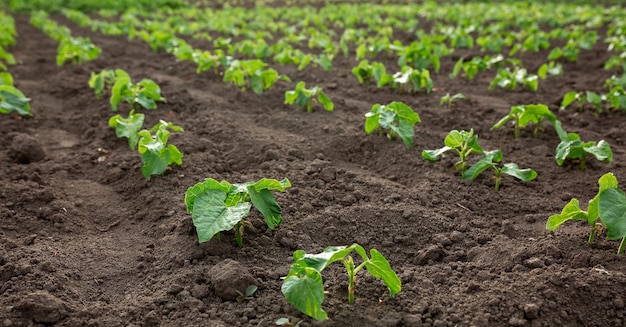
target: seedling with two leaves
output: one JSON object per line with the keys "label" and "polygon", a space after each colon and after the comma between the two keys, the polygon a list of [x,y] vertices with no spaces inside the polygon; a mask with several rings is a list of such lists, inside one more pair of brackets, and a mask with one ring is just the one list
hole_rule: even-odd
{"label": "seedling with two leaves", "polygon": [[116,76],[111,91],[110,103],[113,111],[117,111],[120,102],[125,101],[130,104],[133,110],[138,105],[146,109],[157,109],[156,101],[165,102],[165,98],[161,96],[161,90],[158,84],[149,79],[143,79],[138,83],[132,83],[130,76],[122,70],[119,69],[115,71]]}
{"label": "seedling with two leaves", "polygon": [[[171,164],[182,165],[183,154],[179,151],[177,147],[171,144],[167,144],[171,131],[178,132],[183,132],[182,128],[173,124],[162,120],[149,130],[143,130],[137,133],[138,138],[138,151],[142,157],[143,166],[141,170],[144,177],[149,180],[152,175],[159,175],[166,171]],[[133,128],[135,127],[131,122],[130,127]],[[129,137],[129,144],[131,144],[131,137]]]}
{"label": "seedling with two leaves", "polygon": [[[303,313],[315,319],[320,320],[328,319],[327,313],[321,307],[324,297],[324,285],[321,274],[324,269],[334,262],[341,261],[346,269],[349,278],[348,285],[348,303],[353,304],[356,285],[356,274],[364,268],[374,277],[380,279],[385,283],[389,290],[391,299],[401,290],[401,282],[385,257],[375,249],[371,249],[369,256],[363,247],[355,243],[350,246],[336,246],[328,247],[320,254],[308,254],[303,250],[296,250],[293,255],[294,261],[288,274],[284,279],[281,290],[288,301]],[[358,267],[350,255],[355,250],[362,260]]]}
{"label": "seedling with two leaves", "polygon": [[187,211],[192,213],[192,218],[200,243],[208,241],[215,236],[220,239],[221,232],[234,229],[237,244],[240,248],[243,244],[243,237],[244,227],[252,225],[247,221],[243,220],[249,213],[253,205],[261,212],[267,224],[268,228],[273,229],[282,223],[281,208],[270,191],[284,191],[291,186],[289,179],[277,180],[264,178],[256,182],[250,182],[238,184],[232,184],[226,181],[219,182],[208,177],[204,182],[198,183],[186,190],[185,199]]}
{"label": "seedling with two leaves", "polygon": [[421,122],[420,116],[404,103],[394,101],[387,105],[375,104],[366,115],[366,119],[364,127],[366,133],[370,134],[377,129],[381,135],[385,129],[387,132],[387,138],[392,139],[396,136],[400,137],[406,146],[410,148],[413,144],[414,130],[415,123]]}
{"label": "seedling with two leaves", "polygon": [[612,240],[621,239],[617,254],[623,254],[626,247],[626,197],[621,189],[618,188],[618,182],[616,177],[611,173],[606,173],[598,181],[599,187],[599,191],[588,203],[587,211],[582,210],[578,199],[574,198],[564,206],[561,213],[550,216],[546,224],[546,229],[552,231],[556,230],[564,223],[569,220],[577,220],[586,221],[591,227],[588,243],[594,242],[596,235],[606,229],[608,238]]}
{"label": "seedling with two leaves", "polygon": [[495,188],[497,192],[500,187],[502,174],[512,176],[522,181],[531,181],[537,177],[537,172],[530,168],[520,169],[516,163],[508,163],[501,166],[501,162],[503,158],[502,150],[484,151],[485,157],[477,162],[466,170],[462,175],[462,180],[474,180],[484,171],[491,168],[495,171]]}
{"label": "seedling with two leaves", "polygon": [[430,161],[437,161],[442,154],[450,150],[454,150],[461,159],[455,163],[455,169],[463,173],[467,170],[467,159],[472,153],[482,154],[485,152],[478,143],[478,136],[474,134],[473,128],[469,132],[465,131],[451,130],[445,138],[444,141],[445,146],[439,149],[433,150],[422,150],[422,156],[423,158]]}
{"label": "seedling with two leaves", "polygon": [[512,71],[508,68],[498,70],[496,75],[488,87],[489,91],[498,86],[507,90],[512,91],[516,90],[517,85],[521,85],[529,87],[532,90],[536,92],[538,88],[539,84],[539,77],[533,74],[529,74],[525,68],[514,67],[516,68]]}
{"label": "seedling with two leaves", "polygon": [[253,298],[252,296],[257,290],[258,289],[256,285],[251,285],[246,288],[245,293],[245,294],[239,291],[240,290],[235,290],[235,291],[238,295],[236,299],[238,303],[239,302],[243,302],[245,300],[252,300]]}
{"label": "seedling with two leaves", "polygon": [[271,68],[265,69],[267,64],[257,58],[253,60],[235,60],[230,63],[224,74],[223,81],[232,83],[243,90],[250,86],[256,94],[260,94],[274,85],[277,80],[281,79],[286,81],[290,81],[289,78],[283,75],[279,75],[277,71]]}
{"label": "seedling with two leaves", "polygon": [[131,110],[128,117],[124,118],[120,115],[115,115],[109,119],[109,126],[116,129],[116,136],[119,138],[124,137],[128,139],[128,143],[131,149],[135,149],[139,141],[140,137],[138,133],[142,129],[144,121],[144,115],[139,113],[135,114],[133,110]]}
{"label": "seedling with two leaves", "polygon": [[562,128],[560,121],[557,120],[556,115],[553,114],[545,104],[537,104],[535,105],[520,105],[511,107],[510,113],[495,124],[489,129],[492,130],[497,129],[503,126],[509,121],[514,120],[515,122],[515,139],[519,138],[520,129],[524,128],[531,123],[535,124],[535,128],[533,134],[536,139],[537,137],[543,121],[547,121],[552,124],[559,136],[565,136],[566,132]]}
{"label": "seedling with two leaves", "polygon": [[306,106],[308,112],[312,112],[314,103],[319,103],[323,106],[325,110],[330,111],[334,111],[334,104],[323,91],[320,86],[316,86],[310,89],[306,89],[304,81],[300,81],[296,86],[294,90],[286,91],[285,96],[285,104],[295,104],[301,108]]}
{"label": "seedling with two leaves", "polygon": [[446,95],[441,98],[440,101],[440,105],[442,106],[445,104],[449,109],[456,101],[467,98],[461,93],[458,93],[454,95],[450,95],[450,93],[446,93]]}
{"label": "seedling with two leaves", "polygon": [[357,67],[352,68],[352,73],[356,76],[360,84],[367,83],[368,85],[372,77],[376,80],[376,84],[378,88],[380,88],[388,84],[393,82],[393,76],[386,73],[386,69],[383,63],[378,62],[374,62],[370,65],[367,60],[362,60]]}
{"label": "seedling with two leaves", "polygon": [[556,152],[556,160],[558,165],[561,166],[566,159],[572,159],[580,161],[580,169],[585,171],[586,165],[586,159],[589,154],[598,160],[608,163],[612,162],[613,154],[610,145],[606,141],[602,140],[596,143],[595,141],[583,142],[577,133],[569,133],[565,135],[560,135],[562,141],[557,145]]}

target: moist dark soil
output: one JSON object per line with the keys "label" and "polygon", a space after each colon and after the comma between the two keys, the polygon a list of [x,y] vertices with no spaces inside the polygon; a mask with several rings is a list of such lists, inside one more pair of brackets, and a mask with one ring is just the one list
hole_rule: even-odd
{"label": "moist dark soil", "polygon": [[[474,81],[447,78],[459,56],[479,55],[466,50],[444,59],[432,93],[408,94],[359,84],[350,71],[358,61],[338,55],[331,73],[312,66],[299,73],[293,66],[272,66],[291,77],[295,83],[280,82],[262,95],[242,91],[210,72],[196,74],[192,63],[178,62],[169,53],[154,53],[144,41],[95,34],[54,15],[78,36],[87,36],[104,50],[99,59],[80,65],[55,66],[56,42],[28,24],[28,16],[17,16],[18,45],[9,49],[20,63],[10,67],[18,88],[32,99],[33,118],[0,116],[0,326],[273,326],[277,318],[286,317],[313,326],[625,326],[626,257],[615,254],[619,243],[599,234],[594,244],[586,243],[590,227],[582,222],[569,222],[556,232],[545,231],[546,218],[560,211],[573,196],[585,203],[597,193],[597,178],[610,171],[625,182],[624,135],[626,117],[619,112],[597,115],[590,111],[557,110],[562,97],[569,90],[602,90],[603,81],[612,74],[601,69],[609,54],[601,40],[591,51],[583,51],[577,63],[563,62],[564,74],[540,82],[539,91],[486,90],[496,71],[479,72]],[[112,113],[106,97],[97,100],[87,84],[90,72],[107,68],[123,68],[136,80],[149,77],[159,83],[168,102],[146,113],[146,127],[163,119],[184,127],[185,133],[174,133],[169,140],[184,153],[183,164],[147,181],[141,174],[141,157],[107,125]],[[259,213],[253,210],[242,248],[237,247],[232,231],[201,245],[183,201],[186,189],[208,177],[238,183],[264,178],[289,178],[293,187],[275,196],[283,208],[284,225],[270,231]],[[323,306],[331,319],[318,323],[300,313],[285,300],[279,289],[297,248],[314,254],[331,245],[349,245],[355,242],[384,254],[403,282],[402,291],[391,300],[383,283],[363,273],[358,280],[355,304],[347,305],[347,276],[339,262],[323,272],[327,294]],[[553,156],[560,139],[548,124],[534,139],[531,127],[522,131],[519,139],[514,138],[512,125],[491,132],[489,128],[516,104],[547,103],[569,132],[578,132],[584,140],[607,140],[614,150],[614,162],[607,164],[590,159],[584,172],[575,161],[558,167]],[[484,149],[502,149],[505,160],[537,170],[538,179],[525,183],[504,176],[501,191],[495,191],[493,178],[486,173],[473,182],[463,182],[453,166],[455,159],[451,154],[434,163],[421,158],[421,150],[440,148],[448,131],[474,128]],[[363,132],[364,115],[376,103],[385,104],[401,100],[418,112],[423,121],[415,126],[414,148],[406,148],[400,140]],[[300,80],[324,88],[337,107],[330,113],[316,106],[312,112],[283,104],[284,94]],[[547,51],[523,54],[524,65],[533,72],[546,60]],[[236,302],[233,291],[254,283],[259,288],[250,299]],[[467,98],[449,108],[439,106],[440,96],[462,92]],[[394,59],[380,59],[391,66]]]}

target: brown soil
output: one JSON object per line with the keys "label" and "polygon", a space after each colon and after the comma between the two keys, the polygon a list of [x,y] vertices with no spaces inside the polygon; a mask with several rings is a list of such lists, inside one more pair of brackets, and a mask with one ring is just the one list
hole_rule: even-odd
{"label": "brown soil", "polygon": [[[336,57],[332,73],[314,67],[298,73],[293,67],[275,67],[295,80],[322,86],[336,105],[334,113],[317,108],[311,113],[283,104],[284,92],[295,85],[283,81],[262,95],[241,91],[210,72],[197,75],[191,63],[177,63],[169,53],[153,53],[146,43],[91,33],[55,16],[77,35],[87,35],[104,50],[99,60],[81,65],[55,66],[56,43],[28,24],[26,16],[17,16],[19,42],[11,51],[20,63],[10,68],[18,87],[32,99],[33,119],[0,118],[0,326],[272,326],[279,317],[304,318],[303,326],[625,326],[626,257],[615,255],[619,243],[600,235],[594,244],[587,244],[588,225],[570,222],[556,233],[545,231],[546,219],[574,197],[585,203],[597,192],[597,179],[609,170],[624,182],[624,115],[617,112],[597,117],[592,112],[557,112],[567,131],[580,133],[584,140],[606,140],[614,147],[615,163],[607,164],[591,160],[586,171],[580,171],[575,163],[559,167],[553,157],[558,138],[550,126],[535,139],[528,129],[515,141],[512,129],[488,130],[516,104],[547,103],[555,111],[564,93],[571,90],[600,90],[609,73],[600,68],[609,55],[600,41],[592,51],[583,52],[578,63],[564,63],[564,75],[542,81],[538,92],[486,90],[494,71],[480,73],[474,82],[446,77],[462,50],[443,62],[434,93],[403,94],[359,85],[349,70],[358,63],[352,58]],[[185,133],[173,135],[171,141],[185,154],[183,165],[146,181],[140,173],[141,158],[106,125],[111,113],[107,99],[96,100],[87,85],[90,72],[106,68],[123,68],[136,79],[151,78],[159,83],[168,102],[146,115],[146,126],[165,118],[185,128]],[[186,189],[208,177],[235,183],[267,178],[289,178],[294,186],[276,197],[283,207],[284,224],[271,232],[258,212],[251,213],[254,227],[246,232],[242,249],[236,246],[233,233],[225,233],[222,238],[199,245],[183,200]],[[287,274],[295,249],[317,252],[330,245],[348,245],[354,242],[383,252],[402,280],[402,292],[389,300],[384,284],[362,274],[357,287],[356,304],[346,305],[347,279],[340,263],[323,272],[328,295],[323,305],[332,319],[315,323],[294,309],[280,293],[281,277]],[[421,159],[421,150],[439,148],[448,130],[475,128],[485,149],[503,149],[505,161],[536,169],[540,177],[527,184],[505,177],[501,191],[495,192],[493,180],[486,175],[466,184],[454,170],[452,155],[434,164]],[[406,103],[420,113],[423,123],[416,125],[415,148],[363,131],[364,114],[375,104],[398,100]],[[253,283],[259,287],[252,299],[241,302],[229,300],[228,287],[237,283]],[[448,110],[437,103],[446,92],[463,92],[468,98]],[[524,54],[524,64],[534,72],[548,54]],[[225,284],[221,270],[234,284]]]}

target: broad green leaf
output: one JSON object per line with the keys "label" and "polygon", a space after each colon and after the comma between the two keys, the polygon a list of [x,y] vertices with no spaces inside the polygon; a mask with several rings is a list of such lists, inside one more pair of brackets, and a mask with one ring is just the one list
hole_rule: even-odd
{"label": "broad green leaf", "polygon": [[258,193],[253,186],[248,186],[248,193],[253,204],[263,215],[267,224],[270,229],[274,229],[274,228],[282,223],[282,219],[281,214],[282,210],[276,201],[276,200],[270,191],[266,189],[260,190]]}
{"label": "broad green leaf", "polygon": [[[378,113],[373,112],[374,108],[369,112],[364,116],[366,116],[366,120],[364,126],[364,128],[367,134],[371,134],[372,132],[378,128],[379,124],[380,114]],[[378,103],[377,106],[381,106]]]}
{"label": "broad green leaf", "polygon": [[396,132],[403,142],[407,147],[412,147],[413,143],[414,133],[414,126],[408,122],[404,120],[400,120],[399,125],[397,128]]}
{"label": "broad green leaf", "polygon": [[140,104],[143,108],[151,110],[153,110],[157,108],[156,102],[145,94],[143,93],[139,93],[134,100],[135,101]]}
{"label": "broad green leaf", "polygon": [[318,97],[319,102],[322,104],[327,111],[333,111],[334,107],[334,105],[333,103],[328,97],[325,93],[320,90]]}
{"label": "broad green leaf", "polygon": [[30,99],[25,97],[23,93],[18,89],[11,85],[0,85],[0,113],[10,113],[14,112],[20,115],[25,116],[31,116],[30,107],[29,103]]}
{"label": "broad green leaf", "polygon": [[327,313],[322,309],[321,305],[324,299],[324,286],[320,272],[313,268],[303,267],[300,274],[294,275],[290,275],[282,282],[281,291],[289,302],[300,311],[313,318],[319,320],[323,320],[328,319]]}
{"label": "broad green leaf", "polygon": [[397,117],[401,120],[405,121],[412,126],[417,122],[421,122],[419,115],[411,108],[405,104],[401,102],[394,101],[389,104],[384,108],[387,110],[391,110],[396,113]]}
{"label": "broad green leaf", "polygon": [[194,186],[187,189],[184,202],[185,202],[188,212],[192,212],[194,208],[194,204],[196,197],[208,190],[218,190],[226,194],[230,191],[232,185],[226,181],[222,181],[221,183],[214,179],[210,178],[206,178],[205,181],[195,184]]}
{"label": "broad green leaf", "polygon": [[210,189],[198,195],[194,202],[194,208],[192,214],[193,222],[197,232],[198,238],[200,243],[208,241],[216,234],[222,231],[230,230],[245,217],[249,214],[251,206],[250,202],[244,202],[240,203],[235,206],[227,207],[224,203],[227,194],[219,190]]}
{"label": "broad green leaf", "polygon": [[137,145],[139,138],[138,132],[142,129],[144,118],[144,114],[135,114],[131,111],[128,118],[124,118],[119,115],[115,115],[109,119],[109,126],[115,128],[117,137],[124,137],[128,138],[128,142],[131,149],[135,149]]}
{"label": "broad green leaf", "polygon": [[432,161],[437,161],[440,155],[449,150],[452,150],[453,148],[446,146],[442,147],[442,148],[434,150],[423,150],[422,153],[422,157],[427,160]]}
{"label": "broad green leaf", "polygon": [[599,190],[596,196],[589,201],[588,208],[588,223],[593,225],[599,216],[598,210],[599,198],[599,194],[608,189],[614,188],[618,188],[618,183],[617,178],[612,174],[614,173],[609,172],[600,177],[598,181],[599,186]]}
{"label": "broad green leaf", "polygon": [[540,77],[538,78],[544,79],[546,78],[548,70],[548,65],[549,64],[545,63],[543,65],[542,64],[538,70],[537,75]]}
{"label": "broad green leaf", "polygon": [[353,251],[357,245],[354,244],[348,247],[344,246],[333,246],[325,248],[324,251],[318,254],[307,254],[303,255],[299,262],[304,265],[315,269],[320,272],[324,270],[327,266],[334,262],[342,260],[342,259]]}
{"label": "broad green leaf", "polygon": [[468,140],[468,135],[464,135],[463,133],[456,130],[452,130],[444,139],[444,143],[447,147],[454,148],[462,146],[464,141]]}
{"label": "broad green leaf", "polygon": [[502,160],[502,154],[501,150],[494,150],[485,152],[485,157],[480,160],[463,172],[462,177],[463,181],[469,179],[473,181],[484,171],[490,168],[497,169],[497,165],[493,162],[498,162]]}
{"label": "broad green leaf", "polygon": [[117,78],[111,90],[111,95],[110,102],[113,112],[117,112],[119,103],[124,99],[125,94],[128,89],[131,82],[130,78],[123,76]]}
{"label": "broad green leaf", "polygon": [[626,196],[622,190],[615,188],[611,188],[600,193],[598,209],[600,218],[606,227],[607,231],[607,235],[609,239],[620,239],[626,237]]}
{"label": "broad green leaf", "polygon": [[[368,272],[374,277],[380,279],[385,283],[389,290],[391,299],[392,298],[401,291],[401,281],[395,272],[391,267],[387,260],[380,252],[375,249],[371,249],[370,252],[371,259],[369,259],[365,265]],[[359,250],[357,246],[357,251]]]}
{"label": "broad green leaf", "polygon": [[159,175],[163,173],[167,168],[170,162],[170,153],[165,149],[155,150],[157,149],[147,149],[149,150],[142,153],[142,159],[143,165],[141,169],[142,173],[145,178],[149,180],[152,175]]}
{"label": "broad green leaf", "polygon": [[264,178],[250,185],[258,192],[265,189],[272,191],[272,190],[284,192],[283,191],[292,186],[291,185],[290,181],[286,178],[280,181],[273,179],[268,179]]}
{"label": "broad green leaf", "polygon": [[250,84],[252,88],[253,91],[257,94],[261,94],[263,91],[263,82],[261,77],[256,75],[254,75],[250,77]]}
{"label": "broad green leaf", "polygon": [[612,151],[609,144],[606,141],[602,140],[595,144],[588,146],[583,146],[584,151],[594,156],[597,160],[602,161],[609,163],[612,161],[613,155]]}
{"label": "broad green leaf", "polygon": [[381,112],[380,113],[379,123],[382,129],[389,129],[396,126],[393,125],[396,117],[396,112],[390,110],[386,110],[386,107],[383,107]]}
{"label": "broad green leaf", "polygon": [[14,84],[14,80],[12,76],[9,72],[0,72],[0,85],[6,85],[13,86]]}
{"label": "broad green leaf", "polygon": [[503,165],[501,172],[502,174],[506,174],[514,177],[522,181],[530,181],[536,178],[538,173],[532,169],[528,168],[524,169],[520,169],[517,164],[513,163],[508,163]]}
{"label": "broad green leaf", "polygon": [[580,208],[579,201],[576,199],[572,199],[562,210],[561,214],[555,214],[549,217],[546,225],[546,229],[552,231],[557,229],[561,225],[565,222],[569,220],[582,220],[586,221],[588,216],[587,213]]}

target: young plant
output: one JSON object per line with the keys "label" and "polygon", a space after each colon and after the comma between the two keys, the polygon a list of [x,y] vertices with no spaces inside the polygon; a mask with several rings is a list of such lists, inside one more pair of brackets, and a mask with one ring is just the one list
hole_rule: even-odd
{"label": "young plant", "polygon": [[544,63],[538,70],[538,74],[537,72],[538,77],[542,79],[546,79],[548,74],[549,75],[553,76],[557,75],[561,75],[563,71],[562,66],[562,65],[553,61],[548,62],[550,63]]}
{"label": "young plant", "polygon": [[483,154],[485,152],[478,143],[478,136],[474,134],[473,128],[469,132],[465,131],[451,130],[444,140],[445,146],[439,149],[433,150],[422,150],[422,156],[423,158],[430,161],[437,161],[442,154],[450,150],[454,150],[460,158],[460,160],[454,164],[456,170],[464,173],[467,168],[467,157],[473,153]]}
{"label": "young plant", "polygon": [[563,110],[569,106],[574,102],[578,102],[578,107],[579,111],[583,109],[583,104],[588,103],[590,104],[595,108],[597,113],[601,113],[603,110],[603,102],[606,97],[602,96],[595,92],[591,91],[581,91],[579,92],[575,91],[571,91],[566,93],[562,101],[560,109]]}
{"label": "young plant", "polygon": [[98,100],[104,92],[106,88],[110,88],[115,82],[116,78],[123,76],[128,76],[128,74],[122,70],[119,69],[114,71],[105,69],[96,74],[96,73],[92,71],[88,83],[89,87],[94,89],[95,95]]}
{"label": "young plant", "polygon": [[518,84],[529,87],[532,90],[536,92],[538,88],[539,83],[537,75],[529,74],[525,68],[516,67],[512,72],[509,68],[503,69],[499,69],[496,75],[490,84],[488,89],[491,90],[497,86],[506,89],[510,91],[514,91]]}
{"label": "young plant", "polygon": [[557,134],[562,135],[567,134],[562,129],[561,124],[557,122],[556,115],[553,114],[545,104],[537,104],[535,105],[527,105],[513,106],[509,114],[503,118],[489,129],[492,130],[499,128],[505,125],[508,121],[513,120],[515,121],[515,139],[519,138],[520,129],[525,128],[530,123],[535,123],[535,128],[533,134],[537,139],[539,130],[543,121],[547,121],[551,123],[557,131]]}
{"label": "young plant", "polygon": [[232,184],[226,181],[219,182],[208,177],[204,182],[199,183],[187,189],[185,196],[187,211],[192,213],[192,218],[200,243],[209,241],[216,234],[219,240],[221,231],[235,230],[236,242],[240,248],[243,244],[243,231],[245,226],[251,226],[249,222],[243,220],[249,213],[253,204],[265,218],[268,228],[273,229],[282,223],[281,208],[270,191],[284,191],[292,185],[287,178],[280,181],[272,179],[262,179],[258,181],[238,184]]}
{"label": "young plant", "polygon": [[101,49],[94,45],[89,38],[77,37],[76,38],[68,37],[67,38],[63,38],[59,44],[57,51],[57,57],[56,61],[58,66],[62,66],[66,61],[70,60],[74,63],[80,64],[84,62],[93,60],[97,58],[101,52]]}
{"label": "young plant", "polygon": [[[385,283],[389,290],[391,299],[401,290],[401,282],[385,257],[375,249],[370,249],[370,257],[363,247],[355,243],[348,247],[342,246],[327,247],[321,254],[308,254],[301,249],[294,252],[294,261],[288,274],[285,278],[281,287],[281,291],[289,302],[306,315],[318,320],[328,319],[327,313],[321,307],[324,297],[324,286],[321,274],[324,269],[333,262],[341,261],[344,265],[348,274],[348,303],[353,304],[356,285],[356,274],[364,268],[374,277],[380,279]],[[363,262],[357,266],[350,255],[355,250]]]}
{"label": "young plant", "polygon": [[[183,154],[179,151],[177,147],[171,144],[167,144],[170,134],[169,130],[177,132],[183,132],[183,128],[161,120],[151,129],[138,132],[138,151],[142,157],[143,166],[141,170],[144,177],[149,180],[152,175],[160,175],[172,164],[182,165]],[[129,142],[130,145],[130,137]]]}
{"label": "young plant", "polygon": [[240,290],[235,290],[238,295],[236,299],[238,301],[236,302],[241,302],[245,300],[252,300],[253,298],[252,296],[257,290],[258,289],[256,285],[251,285],[247,287],[245,291],[245,294],[239,291]]}
{"label": "young plant", "polygon": [[132,109],[128,117],[124,118],[119,115],[112,116],[109,120],[109,126],[116,129],[116,134],[118,138],[125,137],[128,139],[128,143],[131,149],[135,149],[139,140],[139,135],[138,133],[142,128],[144,121],[144,114],[135,114]]}
{"label": "young plant", "polygon": [[453,105],[452,104],[458,100],[465,99],[465,97],[462,93],[458,93],[454,95],[451,96],[450,93],[446,93],[447,94],[440,99],[440,104],[442,107],[445,103],[448,108],[449,108]]}
{"label": "young plant", "polygon": [[420,116],[404,103],[394,101],[387,105],[375,104],[367,114],[364,128],[367,134],[370,134],[378,128],[381,135],[385,129],[387,132],[387,137],[392,140],[394,136],[399,136],[407,147],[413,146],[414,128],[415,123],[421,122]]}
{"label": "young plant", "polygon": [[110,103],[114,112],[118,111],[118,106],[120,102],[125,101],[130,104],[133,110],[137,104],[146,109],[157,109],[156,101],[166,102],[166,99],[161,96],[161,90],[158,84],[150,79],[143,79],[138,83],[135,84],[131,82],[130,76],[122,70],[117,69],[116,72],[116,78],[111,91]]}
{"label": "young plant", "polygon": [[234,84],[243,90],[250,86],[256,94],[260,94],[265,90],[269,89],[279,79],[289,80],[284,76],[280,76],[277,71],[271,68],[267,69],[263,69],[268,65],[260,60],[257,59],[253,60],[235,60],[229,65],[224,74],[223,82],[229,82]]}
{"label": "young plant", "polygon": [[477,162],[466,170],[462,175],[462,180],[474,180],[484,171],[491,168],[495,171],[495,188],[497,192],[500,186],[502,174],[510,175],[522,181],[530,181],[536,178],[538,174],[534,170],[529,168],[525,169],[520,169],[516,163],[508,163],[501,166],[499,165],[503,158],[502,150],[485,151],[484,153],[485,157]]}
{"label": "young plant", "polygon": [[416,92],[422,89],[425,89],[427,93],[431,93],[433,86],[433,82],[430,76],[430,72],[426,69],[415,69],[408,66],[404,66],[401,71],[393,75],[392,88],[399,88],[409,92],[413,91]]}
{"label": "young plant", "polygon": [[626,243],[625,239],[626,235],[626,217],[623,216],[626,211],[626,198],[623,191],[618,188],[618,182],[615,176],[609,172],[600,177],[598,181],[599,187],[599,191],[588,203],[587,211],[582,210],[578,199],[574,198],[562,209],[561,213],[550,216],[546,224],[546,229],[551,231],[555,230],[568,220],[577,220],[586,221],[591,227],[588,243],[594,242],[596,235],[606,228],[608,239],[622,239],[618,250],[618,254],[623,254]]}
{"label": "young plant", "polygon": [[20,90],[15,87],[11,85],[0,85],[0,114],[5,114],[16,113],[22,116],[32,116],[30,109],[30,99],[25,97],[25,96]]}
{"label": "young plant", "polygon": [[315,102],[322,104],[326,111],[334,111],[334,105],[332,102],[319,86],[316,86],[310,89],[306,89],[304,81],[300,81],[296,86],[294,90],[286,91],[285,96],[285,104],[295,104],[299,107],[307,106],[307,111],[312,113],[313,105]]}
{"label": "young plant", "polygon": [[586,165],[586,159],[587,155],[590,155],[601,161],[608,163],[612,162],[613,154],[610,145],[605,141],[601,139],[598,143],[591,141],[587,142],[583,142],[577,133],[570,133],[561,137],[561,142],[557,145],[556,152],[556,160],[558,165],[561,166],[566,159],[575,159],[580,161],[580,169],[585,171]]}
{"label": "young plant", "polygon": [[369,84],[370,80],[373,76],[373,72],[372,65],[369,64],[368,60],[362,60],[358,65],[352,69],[352,73],[356,76],[360,84],[366,83]]}

